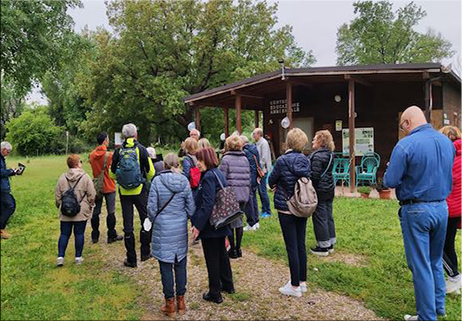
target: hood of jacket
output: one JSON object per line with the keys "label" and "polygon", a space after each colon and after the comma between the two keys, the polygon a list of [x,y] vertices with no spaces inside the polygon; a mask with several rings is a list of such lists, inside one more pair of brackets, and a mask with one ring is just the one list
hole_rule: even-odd
{"label": "hood of jacket", "polygon": [[85,176],[85,172],[83,168],[70,168],[65,174],[66,178],[71,182],[76,181],[82,177],[84,174]]}
{"label": "hood of jacket", "polygon": [[454,145],[456,152],[456,156],[461,156],[461,139],[457,139],[459,140],[454,141]]}
{"label": "hood of jacket", "polygon": [[162,184],[173,193],[178,193],[184,190],[189,183],[187,179],[181,174],[179,173],[175,173],[170,170],[165,170],[167,171],[163,171],[159,174]]}
{"label": "hood of jacket", "polygon": [[103,159],[107,151],[107,146],[103,145],[98,145],[100,146],[97,146],[93,153],[92,152],[94,160],[99,161],[101,159]]}
{"label": "hood of jacket", "polygon": [[245,150],[247,150],[251,153],[257,156],[258,154],[258,150],[256,146],[257,145],[252,144],[248,143],[250,144],[246,144],[243,148]]}

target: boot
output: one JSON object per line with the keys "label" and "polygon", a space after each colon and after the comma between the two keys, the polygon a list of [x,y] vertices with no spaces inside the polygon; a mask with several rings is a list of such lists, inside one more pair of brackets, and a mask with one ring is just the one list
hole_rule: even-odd
{"label": "boot", "polygon": [[177,296],[177,309],[179,314],[181,315],[185,314],[186,310],[186,307],[184,299],[184,295],[180,296]]}
{"label": "boot", "polygon": [[7,233],[5,229],[1,229],[0,234],[1,232],[1,239],[10,239],[11,237],[11,236],[8,232]]}
{"label": "boot", "polygon": [[175,317],[176,313],[176,310],[174,298],[168,298],[170,299],[165,299],[165,303],[160,309],[162,313],[170,317]]}

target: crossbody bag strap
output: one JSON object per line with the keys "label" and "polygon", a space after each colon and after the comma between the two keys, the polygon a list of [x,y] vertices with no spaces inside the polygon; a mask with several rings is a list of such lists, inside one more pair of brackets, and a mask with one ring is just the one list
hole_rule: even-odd
{"label": "crossbody bag strap", "polygon": [[106,152],[104,157],[104,161],[103,165],[104,164],[101,172],[98,176],[98,178],[102,177],[104,174],[105,170],[107,166],[108,156],[109,158],[109,152]]}
{"label": "crossbody bag strap", "polygon": [[213,173],[217,179],[221,187],[221,189],[224,189],[224,187],[221,181],[218,176],[215,172],[215,171],[212,170]]}
{"label": "crossbody bag strap", "polygon": [[320,178],[322,178],[327,172],[330,166],[333,159],[333,154],[331,153],[329,162],[327,166],[327,167],[324,172],[321,176]]}
{"label": "crossbody bag strap", "polygon": [[[153,222],[154,223],[159,214],[168,206],[173,199],[174,197],[177,193],[173,193],[171,197],[169,199],[162,207],[162,208],[159,209],[155,215]],[[159,198],[159,193],[158,196]]]}

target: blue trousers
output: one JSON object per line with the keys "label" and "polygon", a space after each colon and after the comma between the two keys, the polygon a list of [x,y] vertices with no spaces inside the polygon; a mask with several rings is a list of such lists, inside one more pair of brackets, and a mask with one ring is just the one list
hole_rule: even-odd
{"label": "blue trousers", "polygon": [[266,173],[264,177],[261,179],[261,183],[258,187],[258,191],[262,205],[262,213],[267,213],[271,214],[270,202],[267,190],[268,173]]}
{"label": "blue trousers", "polygon": [[245,206],[244,211],[246,215],[248,225],[253,226],[257,223],[259,222],[259,216],[257,198],[256,194],[257,192],[257,186],[253,187],[252,185],[251,189],[249,199]]}
{"label": "blue trousers", "polygon": [[75,257],[81,257],[82,255],[84,244],[84,234],[87,221],[69,222],[65,222],[61,221],[61,226],[60,224],[61,232],[60,237],[58,243],[58,257],[65,257],[65,252],[73,229],[74,227],[75,251]]}
{"label": "blue trousers", "polygon": [[414,289],[417,313],[419,320],[437,320],[437,315],[445,315],[445,283],[442,260],[448,217],[448,209],[446,201],[441,202],[421,203],[402,206],[399,212],[400,219],[407,262],[413,276]]}
{"label": "blue trousers", "polygon": [[[159,260],[160,269],[164,295],[165,299],[173,298],[175,293],[174,290],[174,282],[176,285],[176,295],[181,296],[185,294],[186,290],[187,276],[187,272],[186,268],[187,264],[187,258],[185,257],[179,262],[174,263],[170,263],[164,262]],[[173,273],[173,269],[175,272],[175,279]]]}

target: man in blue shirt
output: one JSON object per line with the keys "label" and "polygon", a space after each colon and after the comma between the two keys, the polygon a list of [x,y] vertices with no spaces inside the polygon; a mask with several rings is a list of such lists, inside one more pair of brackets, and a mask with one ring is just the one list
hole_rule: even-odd
{"label": "man in blue shirt", "polygon": [[406,315],[404,320],[437,320],[437,315],[445,315],[445,283],[442,264],[442,257],[448,217],[448,209],[445,198],[450,194],[452,187],[452,169],[455,153],[453,145],[448,138],[436,131],[428,124],[422,111],[418,106],[411,106],[403,112],[400,122],[399,127],[407,136],[398,142],[393,151],[389,165],[384,178],[384,184],[389,187],[395,188],[401,206],[399,213],[407,262],[413,276],[417,316]]}

